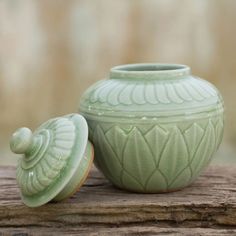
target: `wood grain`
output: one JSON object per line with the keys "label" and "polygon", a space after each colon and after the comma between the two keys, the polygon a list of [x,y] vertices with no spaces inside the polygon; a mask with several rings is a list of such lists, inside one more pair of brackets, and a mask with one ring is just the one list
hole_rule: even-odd
{"label": "wood grain", "polygon": [[94,236],[98,235],[107,236],[112,236],[110,235],[118,236],[125,235],[129,236],[130,235],[134,236],[145,235],[145,236],[150,235],[158,235],[165,236],[163,235],[184,236],[200,236],[198,235],[207,236],[232,236],[236,235],[236,230],[232,229],[222,229],[200,228],[178,228],[174,227],[170,228],[162,228],[154,226],[146,226],[110,227],[99,226],[97,227],[90,227],[79,226],[75,227],[71,227],[49,228],[44,227],[42,228],[35,227],[25,228],[2,228],[0,232],[4,235],[24,236],[33,235],[41,235],[45,236],[58,235],[71,235]]}
{"label": "wood grain", "polygon": [[50,203],[44,206],[33,209],[29,208],[22,204],[15,178],[15,169],[12,167],[0,167],[0,229],[3,234],[11,232],[31,234],[38,230],[45,235],[54,233],[57,234],[74,234],[78,233],[83,234],[100,235],[107,235],[113,232],[119,235],[136,235],[135,232],[146,235],[153,234],[160,234],[191,235],[190,233],[194,232],[198,235],[218,235],[236,234],[236,168],[229,166],[212,166],[201,176],[197,180],[193,185],[181,191],[165,194],[137,194],[131,193],[114,188],[95,168],[91,171],[90,176],[82,188],[72,197],[64,202],[56,203]]}

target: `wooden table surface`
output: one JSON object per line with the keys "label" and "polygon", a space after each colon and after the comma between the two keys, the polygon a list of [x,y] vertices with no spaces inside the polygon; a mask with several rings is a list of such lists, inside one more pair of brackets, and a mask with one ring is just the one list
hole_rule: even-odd
{"label": "wooden table surface", "polygon": [[211,166],[201,175],[193,185],[178,192],[163,194],[138,194],[130,193],[114,188],[95,168],[91,171],[90,176],[82,188],[71,198],[63,202],[57,203],[50,203],[44,206],[37,208],[29,208],[22,204],[19,194],[15,179],[15,167],[0,167],[0,235],[94,235],[201,235],[236,235],[236,166]]}

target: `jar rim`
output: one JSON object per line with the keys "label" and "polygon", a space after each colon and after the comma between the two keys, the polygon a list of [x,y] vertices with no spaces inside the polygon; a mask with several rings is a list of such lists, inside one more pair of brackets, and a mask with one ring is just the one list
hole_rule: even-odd
{"label": "jar rim", "polygon": [[173,78],[185,76],[190,74],[190,67],[187,66],[182,64],[157,63],[140,63],[136,64],[128,64],[116,66],[110,69],[110,78],[117,79],[125,78],[129,79],[134,78],[132,79],[145,78],[152,78],[156,79],[165,78]]}

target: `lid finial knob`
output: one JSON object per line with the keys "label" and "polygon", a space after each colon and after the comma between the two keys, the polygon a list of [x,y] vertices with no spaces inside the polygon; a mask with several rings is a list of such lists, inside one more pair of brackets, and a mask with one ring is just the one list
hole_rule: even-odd
{"label": "lid finial knob", "polygon": [[24,127],[17,130],[16,131],[12,136],[10,143],[10,148],[12,151],[13,152],[17,154],[23,154],[27,152],[30,148],[33,142],[33,136],[32,131],[28,128]]}

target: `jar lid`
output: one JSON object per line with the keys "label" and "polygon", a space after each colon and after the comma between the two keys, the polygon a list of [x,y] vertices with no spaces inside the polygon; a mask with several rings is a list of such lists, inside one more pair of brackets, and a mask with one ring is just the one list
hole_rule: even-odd
{"label": "jar lid", "polygon": [[13,152],[17,154],[23,154],[18,163],[17,168],[17,181],[20,188],[21,196],[23,201],[27,206],[34,207],[40,206],[52,200],[59,201],[69,197],[84,183],[92,165],[94,154],[92,145],[88,140],[88,128],[86,120],[81,115],[75,114],[71,114],[65,116],[52,119],[44,123],[33,133],[27,128],[20,128],[13,134],[10,143],[10,147]]}

